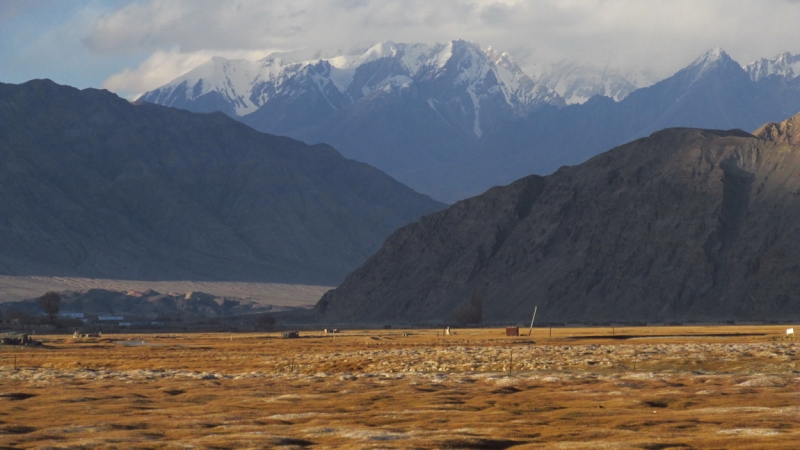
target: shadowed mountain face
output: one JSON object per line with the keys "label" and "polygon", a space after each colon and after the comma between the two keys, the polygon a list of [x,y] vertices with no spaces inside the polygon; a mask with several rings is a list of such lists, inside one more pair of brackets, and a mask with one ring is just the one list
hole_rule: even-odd
{"label": "shadowed mountain face", "polygon": [[295,140],[260,133],[221,114],[196,114],[150,104],[133,105],[107,92],[90,89],[80,91],[41,79],[20,85],[0,84],[0,274],[52,275],[159,280],[181,279],[263,281],[318,284],[336,283],[373,253],[394,229],[445,206],[415,192],[368,165],[348,160],[328,145],[309,146]]}
{"label": "shadowed mountain face", "polygon": [[479,287],[484,293],[483,320],[514,323],[528,321],[535,305],[540,309],[536,320],[568,322],[723,320],[786,320],[800,318],[800,132],[800,115],[784,123],[766,125],[753,135],[737,130],[666,129],[602,154],[579,166],[564,167],[548,177],[530,176],[462,202],[394,232],[380,251],[318,302],[317,309],[324,320],[362,322],[448,322],[453,311],[469,302],[471,294]]}

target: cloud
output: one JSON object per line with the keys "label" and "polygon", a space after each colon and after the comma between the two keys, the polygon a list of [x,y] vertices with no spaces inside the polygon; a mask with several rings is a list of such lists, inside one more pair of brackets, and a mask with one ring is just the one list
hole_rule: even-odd
{"label": "cloud", "polygon": [[14,1],[0,0],[0,82],[22,82],[35,78],[49,78],[54,81],[82,88],[99,86],[103,80],[118,70],[122,61],[118,55],[112,54],[104,58],[97,58],[94,53],[81,44],[81,38],[96,22],[103,5],[94,0],[79,2],[54,2],[49,0]]}
{"label": "cloud", "polygon": [[127,68],[105,80],[102,87],[130,99],[134,100],[147,91],[157,88],[180,76],[211,59],[212,56],[222,56],[229,59],[245,59],[253,61],[266,56],[273,51],[210,51],[206,50],[190,52],[181,52],[177,47],[167,51],[158,50],[134,69]]}
{"label": "cloud", "polygon": [[796,28],[800,20],[800,3],[796,0],[626,0],[532,0],[528,1],[454,0],[439,3],[428,0],[297,0],[293,1],[229,0],[140,0],[115,8],[102,15],[84,35],[83,44],[98,55],[146,53],[152,55],[138,67],[121,71],[106,81],[107,87],[136,92],[151,88],[152,84],[182,70],[201,57],[278,49],[289,50],[320,50],[325,57],[386,40],[401,42],[441,42],[461,38],[509,51],[527,68],[567,59],[645,70],[658,77],[668,76],[690,62],[707,49],[720,46],[742,63],[788,51],[800,52]]}

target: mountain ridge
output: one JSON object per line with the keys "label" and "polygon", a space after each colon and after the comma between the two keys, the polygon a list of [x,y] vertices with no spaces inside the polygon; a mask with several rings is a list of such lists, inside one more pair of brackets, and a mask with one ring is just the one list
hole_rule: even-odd
{"label": "mountain ridge", "polygon": [[666,129],[595,156],[579,166],[563,167],[547,177],[531,175],[456,204],[393,233],[379,252],[346,278],[345,283],[325,294],[316,307],[322,321],[334,323],[454,323],[454,312],[468,303],[473,291],[483,291],[483,318],[489,323],[522,323],[538,305],[540,319],[546,322],[601,323],[748,320],[795,320],[800,318],[800,300],[795,293],[798,287],[800,216],[800,148],[795,130],[800,116],[784,122],[766,125],[753,134],[738,130]]}
{"label": "mountain ridge", "polygon": [[298,282],[323,285],[340,279],[372,253],[389,233],[399,226],[444,206],[414,191],[368,165],[343,158],[334,148],[321,144],[310,146],[290,138],[263,134],[220,113],[198,114],[143,102],[134,105],[106,91],[88,89],[81,91],[43,79],[17,85],[0,84],[0,212],[0,272],[5,274],[75,276],[161,280],[178,279]]}
{"label": "mountain ridge", "polygon": [[[586,78],[587,91],[569,80],[569,69],[554,79],[527,76],[509,54],[458,40],[443,44],[398,44],[385,41],[357,55],[307,61],[278,84],[262,84],[265,103],[244,116],[232,114],[233,103],[220,109],[258,130],[291,136],[308,143],[330,143],[348,157],[376,166],[414,189],[450,203],[485,191],[492,186],[506,184],[529,173],[548,174],[561,166],[577,164],[602,151],[667,127],[734,128],[751,129],[771,121],[780,121],[800,111],[800,78],[792,76],[789,54],[744,69],[720,48],[712,49],[672,76],[614,99],[590,94],[613,88],[619,93],[629,89],[616,73]],[[214,110],[222,94],[212,91],[207,99],[193,103],[185,99],[171,103],[164,100],[165,92],[188,92],[189,84],[176,88],[177,81],[142,97],[146,101],[154,101],[199,111]],[[586,101],[569,104],[554,90],[561,82],[570,83],[571,99],[589,97]],[[266,58],[261,62],[278,61],[280,55]],[[754,76],[754,70],[772,74]],[[197,76],[191,82],[205,86]]]}

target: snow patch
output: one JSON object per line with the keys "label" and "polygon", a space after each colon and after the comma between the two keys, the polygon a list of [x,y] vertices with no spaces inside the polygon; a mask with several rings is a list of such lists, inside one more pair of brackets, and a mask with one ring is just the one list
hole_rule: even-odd
{"label": "snow patch", "polygon": [[336,88],[341,92],[345,91],[352,81],[355,74],[355,68],[347,67],[349,68],[338,68],[332,65],[329,78]]}
{"label": "snow patch", "polygon": [[449,61],[452,56],[453,52],[453,41],[447,43],[442,50],[437,53],[435,61],[435,67],[440,69],[444,67],[447,62]]}
{"label": "snow patch", "polygon": [[683,70],[695,73],[693,82],[703,77],[707,73],[713,70],[721,64],[721,63],[731,59],[721,48],[717,47],[708,51],[697,59]]}

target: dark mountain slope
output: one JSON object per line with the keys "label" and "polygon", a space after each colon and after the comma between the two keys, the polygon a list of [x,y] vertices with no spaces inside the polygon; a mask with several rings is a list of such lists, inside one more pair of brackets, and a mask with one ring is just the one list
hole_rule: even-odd
{"label": "dark mountain slope", "polygon": [[295,140],[260,133],[221,114],[197,114],[150,104],[133,105],[107,92],[89,89],[81,91],[38,79],[21,85],[0,84],[0,273],[26,275],[60,275],[146,279],[223,279],[318,283],[336,282],[366,259],[394,229],[444,206],[415,192],[368,165],[345,159],[329,145],[308,146]]}
{"label": "dark mountain slope", "polygon": [[348,157],[371,164],[375,163],[393,167],[394,176],[421,191],[436,192],[437,197],[452,201],[461,198],[460,183],[463,175],[454,173],[450,168],[451,164],[467,159],[477,141],[476,136],[464,133],[458,126],[445,121],[440,114],[429,106],[427,98],[416,90],[398,89],[391,92],[382,91],[372,94],[355,106],[347,108],[320,124],[312,133],[298,137],[308,142],[326,142],[337,147],[344,146],[351,150]]}
{"label": "dark mountain slope", "polygon": [[667,129],[602,154],[579,166],[564,167],[548,177],[530,176],[461,202],[395,232],[381,250],[320,301],[317,308],[323,320],[365,322],[433,322],[449,320],[453,310],[467,303],[476,287],[484,290],[484,318],[496,322],[524,322],[537,304],[543,321],[595,322],[614,321],[752,320],[800,318],[800,149],[797,134],[800,116],[787,122],[765,126],[754,135],[736,130]]}

